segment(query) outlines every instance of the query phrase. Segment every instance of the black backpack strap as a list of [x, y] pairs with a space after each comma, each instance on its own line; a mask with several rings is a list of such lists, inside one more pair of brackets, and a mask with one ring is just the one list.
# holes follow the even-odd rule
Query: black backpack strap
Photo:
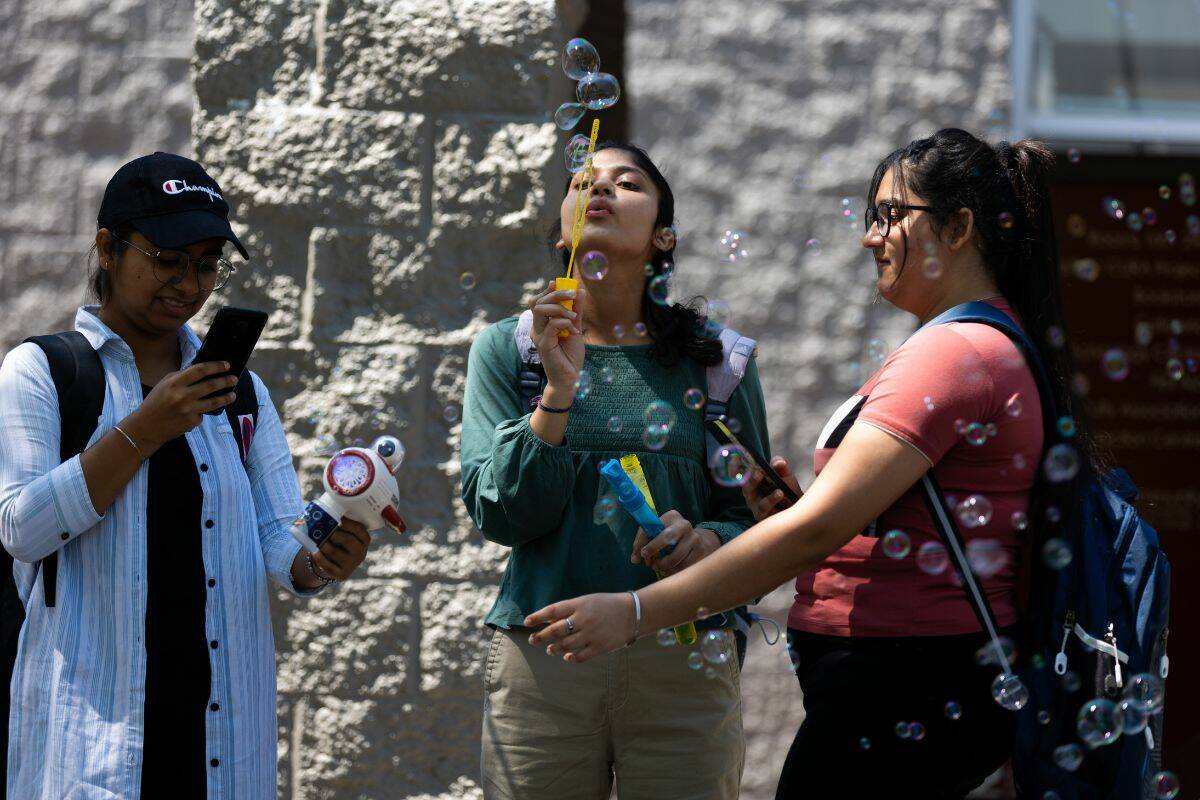
[[249, 454], [258, 420], [259, 405], [252, 375], [248, 370], [243, 370], [235, 387], [236, 400], [226, 408], [226, 416], [238, 445], [243, 466], [248, 467]]
[[[98, 354], [83, 334], [77, 331], [69, 331], [27, 338], [26, 342], [34, 343], [44, 351], [59, 400], [61, 426], [60, 461], [64, 462], [83, 452], [96, 428], [102, 411], [105, 392], [104, 368]], [[56, 603], [57, 553], [52, 553], [41, 561], [45, 603], [49, 608]]]

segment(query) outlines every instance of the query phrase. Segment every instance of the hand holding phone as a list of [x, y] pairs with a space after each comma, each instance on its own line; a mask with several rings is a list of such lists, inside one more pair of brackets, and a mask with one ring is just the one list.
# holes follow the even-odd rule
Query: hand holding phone
[[[206, 337], [193, 363], [198, 364], [217, 361], [228, 362], [230, 370], [216, 374], [239, 378], [244, 370], [268, 318], [266, 313], [258, 310], [229, 307], [223, 307], [217, 313]], [[233, 390], [227, 389], [205, 395], [205, 399], [217, 397]], [[210, 415], [222, 414], [224, 405], [204, 413]]]
[[728, 426], [725, 417], [707, 421], [706, 426], [718, 442], [724, 445], [735, 445], [740, 447], [747, 453], [763, 475], [766, 482], [765, 486], [769, 488], [768, 495], [775, 490], [782, 492], [787, 505], [791, 505], [800, 499], [800, 494], [787, 484], [765, 459], [762, 455], [738, 439]]

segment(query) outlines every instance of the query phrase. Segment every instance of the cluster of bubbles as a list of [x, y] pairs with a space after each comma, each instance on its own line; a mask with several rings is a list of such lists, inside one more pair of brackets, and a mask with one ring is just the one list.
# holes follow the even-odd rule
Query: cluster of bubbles
[[1150, 717], [1163, 711], [1164, 687], [1161, 679], [1149, 673], [1139, 673], [1130, 678], [1121, 699], [1115, 702], [1107, 698], [1099, 697], [1089, 700], [1082, 705], [1076, 717], [1076, 732], [1085, 745], [1093, 749], [1111, 744], [1124, 734], [1138, 735], [1147, 727]]
[[576, 126], [588, 110], [599, 111], [613, 106], [620, 98], [620, 84], [614, 76], [600, 71], [600, 59], [596, 48], [584, 38], [573, 38], [565, 45], [562, 56], [562, 67], [565, 74], [576, 82], [576, 102], [562, 103], [554, 114], [554, 122], [561, 130], [571, 130]]
[[896, 735], [899, 739], [913, 741], [919, 741], [925, 738], [925, 728], [921, 722], [908, 722], [902, 721], [896, 723], [894, 730]]
[[744, 260], [749, 257], [750, 253], [746, 248], [746, 235], [742, 232], [736, 230], [726, 229], [720, 238], [718, 250], [720, 260], [729, 263], [733, 263]]

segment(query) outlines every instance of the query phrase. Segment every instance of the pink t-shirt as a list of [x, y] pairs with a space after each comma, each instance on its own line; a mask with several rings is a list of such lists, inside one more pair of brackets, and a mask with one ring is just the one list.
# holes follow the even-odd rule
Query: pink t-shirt
[[[909, 338], [831, 419], [821, 435], [813, 458], [818, 476], [850, 422], [876, 427], [912, 445], [928, 459], [942, 491], [957, 504], [977, 494], [991, 508], [990, 520], [973, 528], [965, 525], [961, 515], [956, 521], [1000, 626], [1016, 622], [1015, 589], [1023, 538], [1020, 530], [1039, 462], [1044, 435], [1036, 382], [1015, 345], [1002, 332], [978, 323], [948, 323], [924, 329]], [[817, 570], [799, 576], [788, 625], [806, 632], [841, 636], [915, 636], [964, 634], [980, 629], [955, 571], [940, 547], [940, 538], [918, 491], [913, 488], [886, 510], [868, 530], [825, 559]], [[885, 552], [885, 535], [891, 530], [902, 530], [911, 544], [908, 554], [895, 559]], [[993, 305], [1014, 317], [1006, 301], [992, 300]]]

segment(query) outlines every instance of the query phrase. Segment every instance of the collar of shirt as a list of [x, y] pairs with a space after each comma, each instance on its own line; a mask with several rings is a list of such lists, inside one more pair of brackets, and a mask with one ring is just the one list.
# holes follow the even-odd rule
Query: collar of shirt
[[[109, 344], [109, 352], [116, 358], [132, 362], [134, 357], [127, 343], [115, 332], [99, 318], [100, 307], [96, 305], [86, 305], [78, 308], [75, 320], [75, 329], [84, 335], [95, 350], [99, 351]], [[185, 323], [178, 331], [182, 356], [181, 369], [190, 365], [199, 349], [201, 342], [189, 324]]]

